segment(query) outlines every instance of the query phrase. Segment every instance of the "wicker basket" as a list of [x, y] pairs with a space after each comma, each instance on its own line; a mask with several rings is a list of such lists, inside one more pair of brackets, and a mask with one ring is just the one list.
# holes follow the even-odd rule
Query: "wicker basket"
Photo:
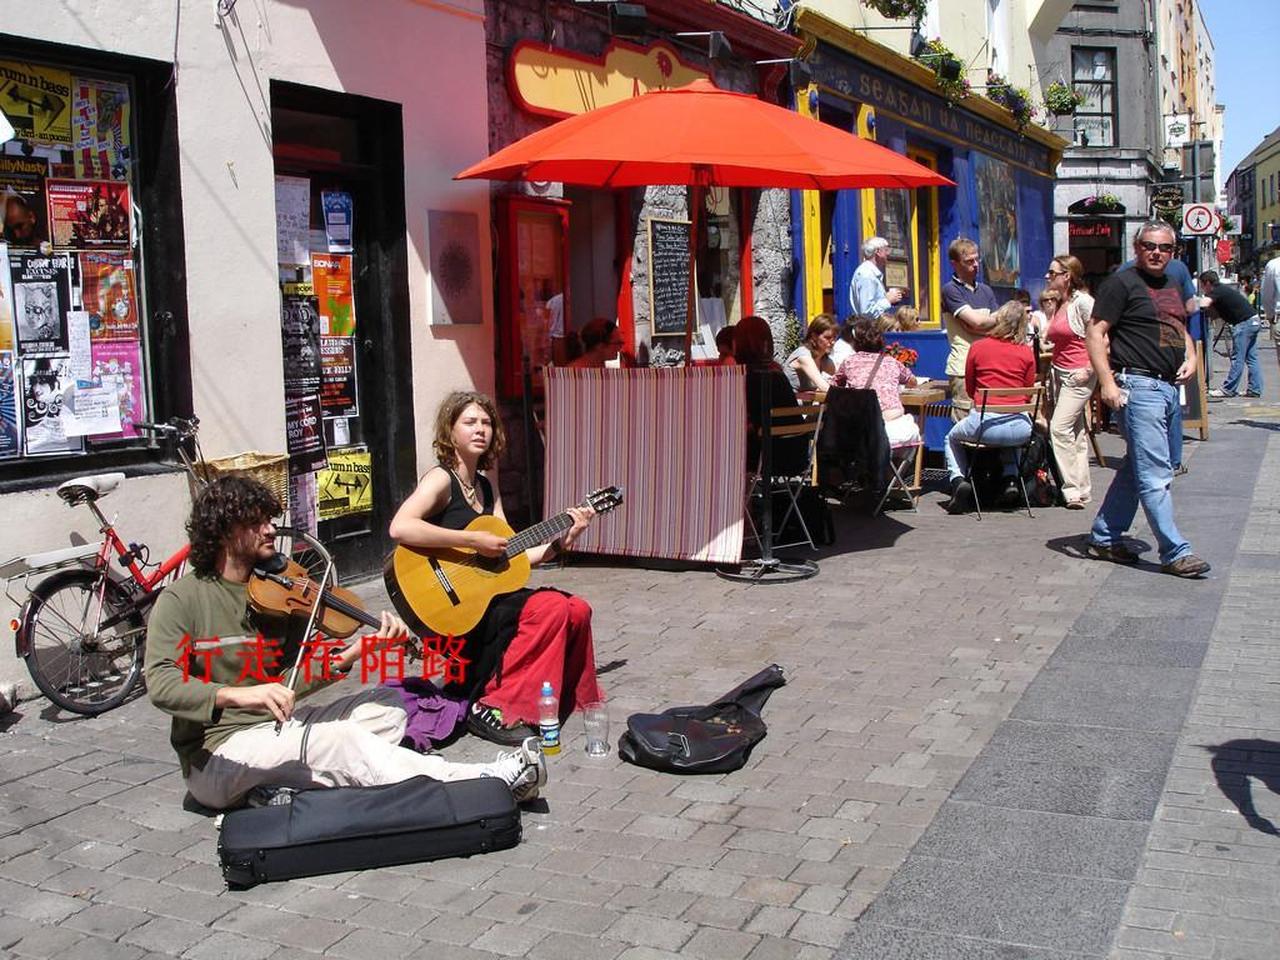
[[287, 513], [289, 508], [289, 491], [288, 456], [284, 454], [267, 454], [255, 451], [206, 461], [206, 475], [210, 481], [229, 475], [242, 475], [258, 481], [267, 487], [279, 500], [282, 506], [282, 513]]

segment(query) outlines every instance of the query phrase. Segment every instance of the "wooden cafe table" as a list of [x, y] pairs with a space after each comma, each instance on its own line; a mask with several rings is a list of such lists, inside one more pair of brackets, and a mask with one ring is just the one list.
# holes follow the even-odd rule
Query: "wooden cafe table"
[[[911, 491], [918, 494], [922, 488], [922, 477], [925, 447], [923, 441], [926, 417], [937, 414], [936, 409], [930, 410], [931, 406], [945, 401], [947, 397], [947, 383], [935, 380], [924, 382], [914, 387], [903, 388], [900, 393], [900, 398], [906, 412], [916, 415], [921, 438], [921, 442], [916, 451], [914, 467], [914, 474]], [[827, 395], [825, 390], [797, 392], [797, 399], [803, 402], [824, 403]]]

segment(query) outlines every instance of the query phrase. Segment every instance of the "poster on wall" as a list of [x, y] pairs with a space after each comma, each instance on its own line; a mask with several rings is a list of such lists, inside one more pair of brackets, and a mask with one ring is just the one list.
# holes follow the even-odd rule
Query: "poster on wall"
[[277, 230], [277, 263], [282, 264], [309, 264], [310, 180], [305, 178], [277, 175], [275, 181], [276, 218]]
[[316, 474], [312, 472], [290, 473], [289, 484], [289, 509], [290, 515], [289, 524], [292, 528], [302, 530], [314, 536], [317, 532], [316, 487]]
[[144, 385], [141, 344], [137, 341], [94, 341], [91, 346], [92, 364], [90, 383], [97, 388], [111, 392], [115, 395], [120, 413], [119, 427], [113, 431], [104, 431], [107, 436], [94, 436], [97, 440], [132, 438], [142, 435], [133, 424], [147, 419], [146, 399]]
[[431, 210], [428, 214], [428, 241], [430, 252], [429, 278], [432, 304], [431, 321], [433, 325], [480, 324], [483, 319], [479, 269], [479, 219], [475, 213]]
[[371, 455], [367, 449], [348, 449], [330, 454], [328, 467], [317, 474], [317, 499], [319, 520], [329, 520], [347, 515], [368, 512], [372, 510], [371, 467]]
[[130, 134], [130, 104], [129, 89], [126, 84], [76, 76], [73, 80], [72, 139], [75, 178], [89, 180], [128, 180], [132, 159], [132, 150]]
[[47, 219], [45, 181], [48, 164], [46, 160], [26, 157], [0, 156], [0, 195], [3, 199], [3, 236], [5, 241], [13, 246], [35, 247], [49, 238]]
[[14, 317], [12, 288], [7, 245], [0, 241], [0, 350], [7, 350], [12, 351], [15, 347]]
[[286, 428], [287, 448], [290, 458], [289, 470], [293, 473], [314, 472], [323, 468], [327, 464], [320, 397], [316, 394], [286, 398]]
[[19, 456], [21, 452], [21, 437], [16, 398], [17, 394], [17, 370], [15, 357], [12, 350], [0, 350], [0, 459], [7, 459]]
[[282, 285], [282, 308], [281, 321], [284, 375], [286, 396], [319, 395], [321, 380], [320, 327], [318, 311], [311, 284], [289, 283]]
[[63, 254], [48, 256], [26, 251], [12, 251], [9, 256], [12, 283], [17, 352], [22, 355], [65, 353], [69, 348], [65, 312], [75, 306], [71, 295], [75, 264], [73, 255]]
[[352, 240], [354, 213], [354, 207], [351, 195], [343, 191], [323, 191], [320, 196], [324, 219], [327, 250], [331, 253], [353, 252]]
[[975, 152], [973, 156], [979, 211], [979, 241], [985, 282], [993, 286], [1018, 287], [1020, 275], [1017, 228], [1017, 191], [1011, 168], [1006, 162]]
[[67, 247], [80, 249], [98, 247], [128, 247], [130, 243], [130, 206], [129, 187], [127, 183], [107, 180], [85, 181], [50, 179], [46, 184], [49, 223], [51, 239], [55, 247]]
[[357, 394], [355, 350], [353, 338], [325, 336], [320, 337], [320, 346], [322, 369], [321, 400], [325, 418], [357, 416], [359, 412]]
[[352, 280], [352, 256], [348, 254], [326, 254], [313, 252], [311, 256], [312, 282], [320, 318], [322, 335], [354, 337], [356, 331], [356, 320]]
[[72, 81], [69, 71], [14, 61], [0, 60], [0, 107], [15, 130], [15, 138], [43, 144], [70, 146], [72, 142], [71, 129]]
[[91, 337], [96, 341], [116, 340], [131, 341], [140, 339], [133, 259], [129, 253], [114, 251], [90, 251], [79, 255], [83, 309], [89, 313]]
[[68, 433], [67, 426], [75, 419], [73, 410], [75, 383], [70, 370], [70, 360], [65, 357], [42, 357], [21, 359], [22, 391], [21, 425], [26, 455], [53, 455], [83, 451], [83, 439]]

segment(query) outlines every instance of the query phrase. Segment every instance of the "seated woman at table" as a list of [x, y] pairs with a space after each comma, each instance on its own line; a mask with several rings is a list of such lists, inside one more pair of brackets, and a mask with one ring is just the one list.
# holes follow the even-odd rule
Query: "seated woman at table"
[[900, 397], [900, 386], [914, 386], [917, 381], [914, 375], [895, 358], [886, 353], [884, 340], [875, 320], [865, 318], [853, 321], [851, 325], [853, 354], [842, 363], [832, 382], [833, 386], [875, 390], [885, 422], [886, 431], [891, 447], [914, 443], [920, 436], [915, 419], [905, 412]]
[[892, 313], [885, 312], [876, 322], [881, 333], [902, 332], [911, 332], [919, 329], [919, 310], [914, 307], [905, 305], [898, 308]]
[[[981, 436], [984, 442], [1012, 447], [1025, 443], [1031, 438], [1032, 422], [1026, 413], [1006, 414], [992, 412], [982, 417], [980, 390], [984, 388], [1031, 387], [1036, 380], [1036, 359], [1026, 341], [1027, 308], [1017, 300], [1011, 300], [998, 309], [994, 317], [994, 325], [985, 338], [976, 341], [971, 345], [965, 368], [965, 390], [975, 401], [969, 415], [954, 425], [947, 435], [944, 452], [952, 493], [947, 509], [952, 515], [964, 512], [972, 502], [973, 486], [965, 479], [969, 463], [969, 451], [961, 443]], [[1016, 481], [1016, 465], [1010, 451], [1002, 451], [1006, 486], [1000, 497], [1001, 504], [1020, 496]], [[995, 403], [1012, 405], [1027, 402], [1029, 395], [999, 396]]]
[[839, 328], [834, 318], [827, 314], [820, 314], [812, 319], [808, 326], [805, 339], [784, 361], [782, 368], [794, 392], [820, 390], [825, 390], [836, 370], [829, 356], [837, 339]]
[[1052, 345], [1051, 374], [1050, 380], [1053, 399], [1053, 411], [1050, 423], [1050, 439], [1062, 480], [1062, 491], [1067, 509], [1083, 509], [1091, 498], [1091, 481], [1088, 458], [1086, 412], [1097, 381], [1085, 345], [1085, 334], [1093, 308], [1093, 299], [1085, 290], [1083, 266], [1080, 260], [1070, 254], [1053, 257], [1046, 274], [1047, 285], [1046, 294], [1055, 294], [1060, 305], [1050, 316], [1045, 334], [1046, 342]]
[[[750, 472], [758, 469], [763, 430], [762, 405], [766, 403], [769, 408], [797, 406], [796, 394], [775, 357], [772, 331], [767, 322], [755, 315], [742, 318], [735, 327], [734, 354], [737, 363], [746, 368], [746, 392], [748, 431], [747, 467]], [[791, 466], [794, 459], [807, 453], [806, 444], [794, 442], [799, 438], [784, 437], [775, 442], [773, 457], [775, 475]]]

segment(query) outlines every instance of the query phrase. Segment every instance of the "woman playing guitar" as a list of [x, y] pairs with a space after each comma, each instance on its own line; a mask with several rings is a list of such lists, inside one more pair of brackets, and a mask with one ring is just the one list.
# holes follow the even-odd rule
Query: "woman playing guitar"
[[[452, 689], [473, 701], [467, 717], [468, 731], [503, 745], [517, 745], [535, 732], [540, 685], [549, 680], [559, 693], [561, 720], [580, 706], [602, 698], [596, 676], [589, 604], [579, 598], [551, 589], [521, 589], [494, 598], [479, 624], [467, 633], [462, 656], [467, 660], [465, 682]], [[504, 446], [504, 435], [493, 400], [481, 393], [456, 391], [445, 398], [437, 412], [433, 445], [439, 464], [426, 473], [391, 521], [389, 533], [399, 543], [409, 547], [471, 549], [485, 557], [500, 558], [507, 548], [508, 539], [483, 530], [466, 530], [467, 525], [484, 513], [504, 518], [501, 502], [486, 472], [494, 466]], [[531, 548], [525, 553], [534, 566], [569, 548], [595, 515], [588, 506], [568, 508], [573, 523], [563, 535], [550, 543]]]

